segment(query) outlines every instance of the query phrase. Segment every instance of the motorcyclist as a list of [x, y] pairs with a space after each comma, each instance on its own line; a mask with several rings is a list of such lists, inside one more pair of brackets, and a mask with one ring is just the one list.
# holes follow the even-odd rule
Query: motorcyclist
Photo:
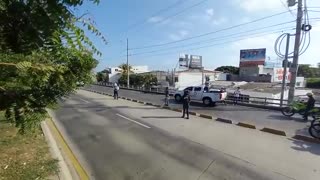
[[309, 115], [311, 110], [314, 108], [315, 104], [315, 100], [312, 93], [307, 93], [308, 99], [306, 109], [304, 115], [304, 120], [308, 120], [308, 115]]

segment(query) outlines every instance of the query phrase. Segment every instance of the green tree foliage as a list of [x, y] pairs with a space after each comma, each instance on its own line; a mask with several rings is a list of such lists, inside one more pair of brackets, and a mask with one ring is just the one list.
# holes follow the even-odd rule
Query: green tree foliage
[[109, 82], [109, 75], [107, 71], [106, 70], [102, 70], [104, 71], [99, 72], [96, 74], [96, 78], [97, 82]]
[[312, 78], [319, 77], [320, 75], [320, 68], [318, 67], [310, 67], [310, 65], [306, 64], [300, 64], [298, 68], [298, 76], [301, 76], [307, 78]]
[[226, 73], [235, 74], [239, 74], [239, 68], [238, 67], [230, 66], [223, 66], [219, 67], [214, 70], [219, 71]]
[[[76, 17], [73, 13], [72, 9], [83, 4], [83, 0], [44, 0], [40, 1], [28, 0], [4, 0], [0, 2], [0, 110], [5, 110], [7, 119], [20, 128], [20, 132], [37, 127], [46, 114], [46, 107], [56, 104], [59, 99], [75, 91], [77, 87], [77, 82], [91, 83], [92, 79], [92, 69], [96, 67], [98, 61], [93, 58], [93, 54], [102, 55], [85, 34], [83, 29], [80, 26], [87, 29], [99, 37], [106, 43], [106, 39], [101, 34], [93, 25], [92, 21], [84, 16], [80, 17]], [[90, 0], [94, 3], [98, 3], [98, 0]]]

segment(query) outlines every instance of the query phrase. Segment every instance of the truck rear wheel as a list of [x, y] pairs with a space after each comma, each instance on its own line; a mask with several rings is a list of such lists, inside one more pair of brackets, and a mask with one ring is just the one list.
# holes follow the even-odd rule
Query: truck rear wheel
[[175, 99], [177, 102], [181, 102], [182, 98], [181, 95], [175, 95]]
[[203, 103], [205, 106], [209, 106], [213, 103], [212, 102], [211, 98], [207, 98], [209, 97], [203, 99]]

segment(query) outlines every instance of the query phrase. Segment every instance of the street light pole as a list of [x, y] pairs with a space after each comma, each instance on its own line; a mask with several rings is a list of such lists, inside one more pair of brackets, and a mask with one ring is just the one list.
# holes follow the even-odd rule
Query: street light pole
[[302, 7], [302, 0], [298, 0], [297, 18], [296, 25], [295, 43], [294, 48], [294, 52], [292, 65], [290, 69], [291, 75], [290, 86], [288, 99], [289, 103], [292, 103], [294, 96], [296, 80], [297, 73], [298, 67], [298, 63], [300, 46], [301, 32], [302, 18], [303, 14]]
[[128, 56], [129, 58], [128, 50], [129, 52], [128, 43], [128, 37], [127, 40], [127, 87], [129, 88], [130, 83], [128, 82], [130, 82], [129, 79], [129, 70], [130, 72], [129, 64], [129, 60]]

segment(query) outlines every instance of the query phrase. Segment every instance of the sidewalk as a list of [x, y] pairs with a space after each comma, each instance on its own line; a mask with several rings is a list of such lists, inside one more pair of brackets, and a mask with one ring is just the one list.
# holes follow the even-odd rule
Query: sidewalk
[[[319, 165], [320, 159], [320, 145], [311, 143], [304, 142], [261, 132], [256, 130], [252, 130], [201, 118], [192, 115], [190, 120], [179, 118], [181, 114], [176, 112], [170, 111], [123, 100], [113, 101], [111, 108], [115, 108], [121, 113], [126, 113], [131, 118], [152, 127], [159, 128], [176, 136], [180, 136], [213, 149], [220, 151], [243, 160], [249, 163], [265, 169], [293, 179], [314, 180], [320, 178], [320, 169]], [[105, 96], [84, 91], [79, 91], [80, 95], [86, 98], [91, 99], [101, 104], [105, 104], [105, 100], [111, 98]]]

